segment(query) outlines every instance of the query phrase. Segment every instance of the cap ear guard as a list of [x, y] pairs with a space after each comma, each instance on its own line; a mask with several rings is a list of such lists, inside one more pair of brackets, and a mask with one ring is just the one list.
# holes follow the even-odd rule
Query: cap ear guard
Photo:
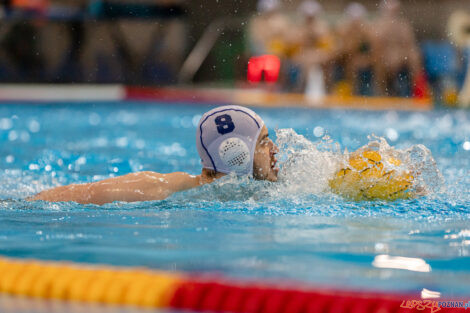
[[233, 137], [225, 140], [221, 143], [218, 150], [220, 158], [230, 170], [236, 172], [240, 172], [245, 171], [248, 165], [251, 164], [251, 158], [249, 149], [246, 143], [240, 139], [235, 137]]

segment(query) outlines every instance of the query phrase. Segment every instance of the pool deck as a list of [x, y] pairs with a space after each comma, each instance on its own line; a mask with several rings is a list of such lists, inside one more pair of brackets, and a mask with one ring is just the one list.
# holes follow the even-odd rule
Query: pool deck
[[310, 99], [303, 94], [271, 92], [261, 89], [194, 88], [170, 87], [143, 87], [116, 85], [19, 85], [5, 84], [0, 86], [0, 102], [19, 102], [23, 101], [32, 102], [99, 101], [121, 101], [125, 100], [134, 101], [178, 103], [208, 103], [216, 105], [225, 104], [232, 104], [248, 106], [269, 107], [296, 107], [318, 109], [342, 109], [377, 110], [427, 111], [433, 108], [432, 99], [381, 97], [339, 96], [329, 95], [319, 99]]

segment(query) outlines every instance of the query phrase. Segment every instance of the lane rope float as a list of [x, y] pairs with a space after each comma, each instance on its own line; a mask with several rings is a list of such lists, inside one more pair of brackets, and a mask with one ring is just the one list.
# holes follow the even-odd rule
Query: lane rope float
[[[209, 279], [205, 276], [193, 276], [139, 268], [125, 268], [115, 267], [14, 259], [0, 257], [0, 289], [2, 293], [18, 296], [117, 305], [126, 305], [142, 307], [191, 310], [195, 312], [272, 313], [313, 313], [318, 312], [329, 313], [367, 313], [371, 312], [390, 313], [404, 313], [423, 312], [423, 306], [417, 305], [419, 296], [365, 292], [299, 288], [283, 288], [270, 285], [251, 282], [238, 282], [227, 279]], [[431, 313], [439, 311], [448, 312], [463, 312], [464, 308], [435, 308]]]

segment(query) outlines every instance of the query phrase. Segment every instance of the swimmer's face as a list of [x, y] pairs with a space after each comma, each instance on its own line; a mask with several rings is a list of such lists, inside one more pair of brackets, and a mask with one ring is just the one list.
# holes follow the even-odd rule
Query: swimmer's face
[[266, 126], [263, 126], [259, 136], [257, 142], [255, 149], [253, 165], [253, 177], [260, 180], [277, 181], [277, 177], [279, 170], [276, 166], [277, 160], [274, 156], [279, 152], [278, 148], [268, 136], [269, 135]]

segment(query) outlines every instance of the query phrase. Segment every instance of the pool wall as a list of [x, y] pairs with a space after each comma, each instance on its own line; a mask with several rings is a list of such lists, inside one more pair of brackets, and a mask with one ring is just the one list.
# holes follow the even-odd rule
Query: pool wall
[[118, 85], [66, 85], [62, 86], [52, 85], [5, 85], [0, 85], [0, 101], [30, 101], [34, 102], [59, 101], [119, 101], [126, 100], [153, 101], [177, 103], [192, 103], [233, 104], [266, 107], [296, 107], [353, 109], [370, 110], [391, 110], [424, 111], [432, 109], [433, 105], [431, 99], [425, 98], [403, 98], [387, 97], [327, 96], [319, 100], [312, 100], [301, 94], [268, 92], [262, 89], [232, 89], [210, 88], [174, 88], [138, 87]]

